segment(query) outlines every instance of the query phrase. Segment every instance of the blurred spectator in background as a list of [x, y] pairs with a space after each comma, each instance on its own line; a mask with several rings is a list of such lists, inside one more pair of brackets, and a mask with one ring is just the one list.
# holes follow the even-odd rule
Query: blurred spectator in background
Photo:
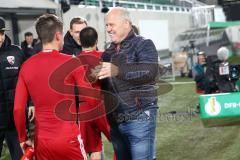
[[205, 89], [205, 80], [206, 64], [206, 57], [205, 53], [201, 51], [197, 55], [197, 64], [193, 67], [192, 72], [195, 83], [196, 81], [197, 92], [199, 93], [203, 93]]
[[42, 43], [39, 38], [38, 38], [36, 42], [36, 43], [33, 48], [34, 52], [34, 53], [38, 53], [38, 52], [42, 51], [43, 47]]
[[69, 31], [65, 34], [64, 39], [64, 44], [62, 52], [63, 53], [71, 55], [79, 55], [79, 54], [82, 50], [82, 48], [80, 42], [80, 31], [87, 26], [87, 22], [84, 18], [80, 17], [76, 17], [72, 19], [70, 23], [70, 27]]
[[9, 149], [11, 156], [12, 160], [19, 160], [22, 155], [22, 151], [19, 144], [18, 135], [15, 126], [13, 117], [14, 97], [16, 85], [20, 68], [25, 59], [25, 57], [21, 49], [15, 45], [11, 45], [11, 41], [9, 37], [5, 33], [6, 29], [5, 25], [5, 21], [1, 16], [0, 18], [0, 73], [0, 158], [1, 154], [3, 145], [4, 138], [5, 139]]
[[36, 46], [37, 41], [38, 40], [33, 38], [33, 34], [31, 32], [27, 32], [24, 34], [24, 38], [25, 40], [21, 43], [21, 47], [26, 57], [27, 58], [28, 58], [35, 54], [34, 49], [35, 44]]

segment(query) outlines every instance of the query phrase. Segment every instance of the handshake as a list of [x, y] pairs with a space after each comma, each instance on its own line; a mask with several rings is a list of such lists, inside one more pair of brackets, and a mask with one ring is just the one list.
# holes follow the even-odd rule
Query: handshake
[[99, 79], [99, 80], [111, 77], [113, 77], [117, 76], [119, 72], [119, 68], [115, 65], [111, 63], [107, 62], [100, 62], [100, 64], [95, 67], [96, 68], [91, 69], [90, 77], [89, 78]]

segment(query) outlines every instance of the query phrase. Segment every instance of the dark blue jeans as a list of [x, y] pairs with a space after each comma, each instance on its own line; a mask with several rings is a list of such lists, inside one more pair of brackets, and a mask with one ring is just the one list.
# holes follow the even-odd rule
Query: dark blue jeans
[[1, 131], [0, 129], [0, 156], [1, 158], [1, 154], [3, 145], [4, 138], [5, 139], [9, 149], [11, 156], [12, 160], [20, 160], [20, 158], [21, 158], [23, 154], [19, 143], [17, 131], [14, 129], [10, 130], [3, 130]]
[[110, 131], [112, 139], [113, 146], [117, 157], [117, 160], [153, 160], [154, 146], [155, 135], [157, 110], [155, 107], [154, 109], [150, 109], [142, 112], [142, 113], [137, 116], [137, 118], [138, 119], [125, 121], [117, 125], [111, 126]]

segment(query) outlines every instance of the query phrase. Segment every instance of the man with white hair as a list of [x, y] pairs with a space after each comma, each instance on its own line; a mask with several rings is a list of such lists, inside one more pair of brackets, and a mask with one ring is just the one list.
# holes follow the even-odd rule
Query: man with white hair
[[95, 68], [94, 72], [98, 79], [102, 79], [103, 89], [109, 91], [117, 97], [118, 103], [117, 107], [109, 104], [109, 97], [105, 95], [105, 103], [106, 111], [113, 110], [114, 108], [114, 111], [107, 115], [110, 125], [110, 129], [113, 146], [118, 160], [153, 160], [153, 155], [156, 123], [157, 105], [157, 97], [155, 87], [156, 80], [158, 73], [158, 54], [152, 41], [136, 35], [132, 28], [132, 23], [128, 11], [121, 7], [117, 7], [111, 9], [106, 15], [106, 29], [112, 41], [110, 46], [103, 54], [102, 59], [103, 63]]

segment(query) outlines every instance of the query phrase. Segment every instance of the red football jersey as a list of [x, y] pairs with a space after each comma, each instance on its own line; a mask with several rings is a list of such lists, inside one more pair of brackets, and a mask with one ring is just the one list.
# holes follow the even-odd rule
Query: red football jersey
[[16, 89], [14, 109], [14, 118], [20, 141], [23, 142], [27, 140], [26, 130], [25, 121], [26, 123], [25, 114], [25, 108], [29, 95], [31, 96], [35, 109], [35, 138], [34, 143], [36, 159], [46, 160], [53, 159], [65, 160], [80, 159], [86, 159], [86, 156], [81, 137], [79, 133], [79, 129], [76, 123], [76, 115], [74, 115], [76, 108], [73, 83], [77, 83], [80, 87], [91, 87], [91, 85], [84, 80], [84, 70], [83, 66], [79, 65], [76, 57], [75, 59], [71, 56], [62, 54], [55, 50], [46, 50], [33, 56], [24, 63], [19, 74], [19, 77]]
[[[101, 116], [94, 118], [93, 116], [92, 120], [84, 121], [80, 121], [81, 127], [81, 133], [83, 140], [85, 149], [87, 153], [96, 152], [102, 151], [102, 142], [101, 133], [105, 133], [104, 134], [110, 141], [110, 128], [106, 118], [106, 114], [102, 114]], [[86, 68], [89, 70], [99, 64], [102, 53], [98, 51], [95, 50], [91, 51], [84, 51], [80, 53], [80, 56], [83, 56], [90, 55], [95, 57], [93, 58], [90, 57], [88, 60], [85, 60], [89, 62], [85, 62], [87, 66]], [[80, 104], [79, 108], [81, 113], [87, 112], [91, 110], [96, 109], [96, 106], [86, 105], [82, 105]], [[101, 89], [101, 85], [100, 81], [97, 81], [91, 84], [95, 89]], [[98, 109], [101, 109], [100, 113], [105, 113], [104, 107], [104, 105], [100, 102], [102, 101], [98, 101], [97, 105], [99, 105]], [[98, 62], [95, 62], [97, 58]]]

